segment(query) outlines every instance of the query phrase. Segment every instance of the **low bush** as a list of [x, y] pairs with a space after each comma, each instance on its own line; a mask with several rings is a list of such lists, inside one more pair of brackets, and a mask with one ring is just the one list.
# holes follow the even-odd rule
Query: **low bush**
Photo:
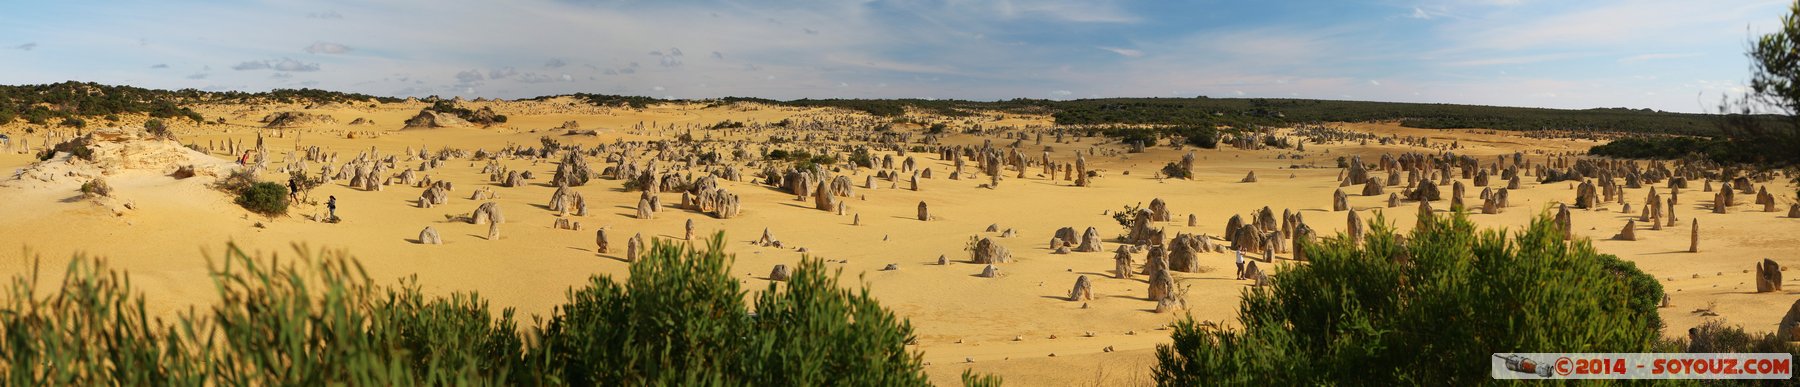
[[40, 161], [48, 160], [54, 157], [56, 153], [63, 152], [69, 153], [72, 157], [87, 160], [93, 160], [93, 151], [88, 147], [86, 138], [77, 138], [72, 140], [57, 144], [51, 148], [39, 152], [37, 156]]
[[1191, 177], [1190, 172], [1182, 168], [1180, 164], [1176, 162], [1170, 162], [1160, 169], [1164, 177], [1183, 179]]
[[289, 205], [287, 187], [280, 184], [269, 182], [256, 182], [239, 191], [236, 203], [248, 210], [260, 214], [270, 216], [285, 215]]

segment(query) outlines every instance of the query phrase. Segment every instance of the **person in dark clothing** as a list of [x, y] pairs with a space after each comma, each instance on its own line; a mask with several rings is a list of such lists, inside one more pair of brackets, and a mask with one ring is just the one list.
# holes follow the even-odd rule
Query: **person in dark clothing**
[[290, 178], [288, 181], [288, 187], [290, 190], [290, 200], [297, 200], [298, 190], [297, 183], [295, 179]]
[[335, 196], [329, 196], [327, 206], [329, 213], [329, 217], [332, 219], [336, 219], [335, 212], [336, 208], [337, 208]]

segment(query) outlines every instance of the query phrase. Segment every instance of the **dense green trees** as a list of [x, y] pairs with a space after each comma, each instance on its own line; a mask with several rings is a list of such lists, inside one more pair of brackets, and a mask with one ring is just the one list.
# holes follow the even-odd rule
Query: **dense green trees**
[[1566, 242], [1547, 216], [1510, 236], [1499, 230], [1478, 231], [1463, 213], [1421, 217], [1417, 229], [1403, 236], [1377, 216], [1366, 239], [1357, 243], [1342, 236], [1304, 245], [1311, 262], [1293, 266], [1270, 278], [1271, 285], [1246, 291], [1239, 307], [1240, 330], [1220, 330], [1189, 320], [1177, 324], [1171, 344], [1159, 347], [1155, 375], [1162, 385], [1268, 384], [1279, 385], [1333, 384], [1348, 381], [1371, 385], [1472, 385], [1489, 380], [1488, 357], [1495, 352], [1651, 352], [1658, 344], [1661, 325], [1656, 308], [1664, 293], [1656, 281], [1628, 262], [1596, 251], [1585, 241]]
[[233, 246], [210, 269], [220, 300], [205, 311], [182, 314], [171, 322], [147, 318], [141, 296], [126, 276], [93, 259], [73, 259], [62, 285], [37, 283], [37, 275], [15, 277], [0, 304], [0, 373], [10, 385], [122, 384], [127, 385], [545, 385], [926, 385], [919, 355], [907, 347], [914, 337], [910, 324], [879, 305], [864, 289], [844, 288], [818, 259], [804, 260], [787, 283], [772, 283], [749, 304], [738, 280], [729, 274], [732, 257], [722, 252], [723, 236], [718, 234], [701, 246], [656, 242], [631, 266], [628, 278], [595, 277], [585, 286], [569, 290], [567, 301], [534, 327], [521, 327], [510, 309], [494, 312], [478, 294], [426, 297], [409, 278], [392, 287], [376, 284], [347, 254], [298, 249], [300, 260], [252, 257]]
[[1616, 139], [1606, 144], [1593, 147], [1588, 151], [1591, 155], [1620, 158], [1659, 159], [1672, 159], [1695, 155], [1711, 159], [1724, 159], [1731, 155], [1728, 142], [1709, 138], [1695, 137], [1642, 136]]

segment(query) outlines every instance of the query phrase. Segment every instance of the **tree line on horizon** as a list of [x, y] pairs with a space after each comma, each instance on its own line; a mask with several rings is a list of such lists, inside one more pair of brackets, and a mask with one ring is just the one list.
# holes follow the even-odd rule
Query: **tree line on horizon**
[[[1576, 130], [1708, 136], [1718, 134], [1716, 115], [1666, 112], [1643, 109], [1609, 108], [1577, 110], [1467, 105], [1267, 98], [1115, 98], [1056, 100], [1022, 98], [998, 101], [979, 101], [940, 99], [814, 99], [778, 100], [762, 98], [728, 97], [698, 101], [719, 105], [746, 102], [782, 106], [838, 108], [898, 119], [910, 110], [952, 118], [975, 116], [984, 112], [1050, 114], [1059, 126], [1203, 126], [1240, 128], [1322, 122], [1398, 121], [1402, 126], [1433, 129]], [[277, 89], [265, 92], [162, 90], [74, 81], [43, 85], [0, 86], [0, 125], [22, 119], [36, 125], [52, 125], [56, 119], [101, 117], [129, 113], [148, 114], [158, 118], [187, 117], [199, 122], [202, 118], [188, 107], [193, 104], [226, 102], [345, 103], [400, 102], [400, 98], [312, 89]], [[529, 98], [538, 101], [567, 96], [597, 106], [644, 108], [657, 103], [689, 101], [637, 96], [579, 93]]]

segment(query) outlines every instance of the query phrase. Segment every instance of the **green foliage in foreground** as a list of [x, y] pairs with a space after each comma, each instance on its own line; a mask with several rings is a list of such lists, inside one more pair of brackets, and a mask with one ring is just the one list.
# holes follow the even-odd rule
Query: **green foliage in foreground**
[[905, 347], [914, 338], [910, 324], [880, 306], [865, 290], [847, 290], [813, 258], [802, 261], [789, 283], [769, 285], [750, 308], [737, 280], [728, 273], [732, 257], [722, 252], [722, 233], [701, 248], [657, 242], [630, 268], [630, 278], [595, 277], [586, 287], [569, 290], [567, 301], [543, 322], [522, 330], [509, 308], [495, 314], [478, 295], [425, 296], [410, 278], [392, 287], [375, 284], [355, 260], [340, 252], [313, 252], [297, 247], [300, 260], [252, 257], [233, 246], [209, 268], [220, 300], [204, 311], [187, 311], [171, 322], [147, 317], [142, 294], [131, 287], [130, 276], [107, 268], [104, 260], [76, 257], [61, 284], [41, 283], [36, 274], [14, 278], [0, 309], [0, 375], [7, 385], [647, 385], [675, 384], [740, 385], [925, 385], [919, 356]]
[[1446, 216], [1423, 216], [1416, 230], [1402, 237], [1377, 216], [1365, 241], [1357, 244], [1341, 236], [1303, 246], [1312, 261], [1271, 276], [1271, 286], [1246, 290], [1239, 309], [1242, 331], [1209, 330], [1190, 319], [1177, 324], [1170, 345], [1159, 346], [1155, 376], [1163, 385], [1257, 384], [1308, 385], [1350, 381], [1370, 385], [1473, 385], [1489, 380], [1489, 357], [1496, 352], [1651, 352], [1657, 348], [1661, 324], [1655, 308], [1663, 293], [1659, 285], [1628, 262], [1595, 251], [1586, 241], [1566, 243], [1548, 217], [1539, 217], [1528, 227], [1510, 237], [1497, 230], [1478, 231], [1463, 213]]

